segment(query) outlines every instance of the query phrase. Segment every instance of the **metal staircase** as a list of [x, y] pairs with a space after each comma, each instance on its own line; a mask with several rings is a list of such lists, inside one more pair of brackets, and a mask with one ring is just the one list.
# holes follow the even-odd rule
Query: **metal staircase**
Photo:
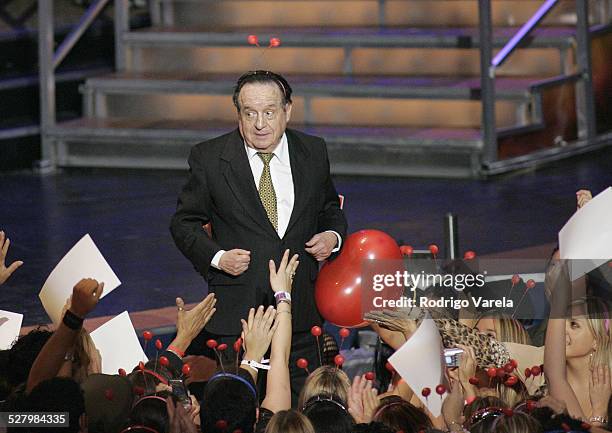
[[[233, 83], [242, 72], [252, 69], [269, 69], [285, 74], [295, 91], [292, 126], [327, 139], [333, 173], [347, 174], [466, 177], [499, 172], [566, 156], [610, 143], [610, 134], [587, 132], [577, 114], [574, 127], [534, 144], [533, 149], [515, 150], [512, 139], [549, 128], [545, 104], [560, 104], [552, 95], [564, 86], [575, 91], [585, 77], [577, 53], [576, 8], [573, 1], [561, 1], [538, 28], [521, 40], [511, 59], [495, 70], [492, 92], [486, 95], [492, 103], [484, 104], [481, 62], [485, 53], [500, 49], [543, 4], [536, 0], [489, 0], [492, 37], [481, 43], [483, 0], [294, 0], [290, 1], [268, 0], [155, 0], [150, 3], [153, 26], [132, 31], [127, 27], [128, 0], [115, 0], [117, 72], [87, 80], [82, 87], [85, 117], [67, 122], [48, 121], [44, 128], [45, 156], [53, 166], [184, 168], [190, 146], [236, 127], [236, 114], [230, 99]], [[601, 2], [591, 2], [591, 38], [610, 34], [608, 8]], [[247, 35], [255, 33], [265, 46], [270, 37], [281, 38], [281, 47], [261, 50], [247, 44]], [[483, 119], [487, 112], [494, 125], [483, 135]], [[580, 112], [585, 105], [578, 102], [569, 111]], [[51, 83], [48, 72], [42, 82]], [[47, 116], [54, 110], [47, 104]]]

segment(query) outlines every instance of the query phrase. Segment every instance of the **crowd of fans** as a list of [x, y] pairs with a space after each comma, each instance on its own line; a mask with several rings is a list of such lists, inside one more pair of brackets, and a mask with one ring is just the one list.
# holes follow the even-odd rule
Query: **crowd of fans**
[[[271, 433], [428, 432], [515, 433], [611, 431], [610, 412], [612, 349], [609, 300], [594, 296], [588, 282], [582, 281], [583, 299], [567, 304], [577, 286], [570, 281], [565, 261], [551, 261], [545, 282], [551, 313], [545, 330], [544, 361], [535, 371], [545, 379], [537, 387], [527, 385], [529, 374], [513, 374], [517, 367], [504, 345], [508, 343], [532, 344], [521, 322], [507, 316], [481, 317], [474, 326], [430, 313], [446, 346], [462, 348], [459, 365], [446, 370], [447, 388], [440, 416], [434, 416], [417, 394], [392, 368], [385, 369], [386, 357], [377, 357], [371, 373], [349, 378], [331, 352], [323, 354], [322, 365], [301, 372], [308, 376], [296, 406], [292, 407], [289, 360], [292, 332], [290, 299], [282, 299], [273, 307], [252, 309], [242, 321], [242, 335], [232, 347], [212, 347], [225, 355], [212, 363], [200, 357], [184, 356], [186, 349], [215, 313], [215, 299], [212, 293], [188, 311], [181, 298], [177, 298], [176, 337], [156, 358], [114, 375], [100, 374], [100, 358], [82, 322], [95, 309], [105, 284], [86, 278], [77, 283], [62, 321], [53, 332], [42, 327], [19, 338], [9, 350], [0, 351], [0, 412], [69, 412], [69, 427], [13, 429], [17, 431], [115, 433], [239, 433], [262, 432]], [[402, 311], [380, 312], [366, 316], [388, 349], [387, 355], [400, 348], [419, 326], [424, 314]], [[270, 284], [273, 291], [291, 291], [292, 275], [300, 262], [287, 251], [278, 266], [270, 260]], [[6, 281], [19, 265], [4, 266], [9, 244], [4, 233], [0, 232], [0, 285]], [[204, 382], [203, 393], [191, 396], [188, 386]], [[583, 206], [590, 196], [585, 192], [578, 193], [578, 205]], [[569, 319], [560, 313], [571, 309]], [[269, 368], [261, 361], [268, 356]]]

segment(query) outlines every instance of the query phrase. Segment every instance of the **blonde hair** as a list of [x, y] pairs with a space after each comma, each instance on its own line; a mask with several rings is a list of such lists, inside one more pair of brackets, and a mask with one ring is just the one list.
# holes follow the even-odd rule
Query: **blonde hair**
[[302, 408], [304, 404], [311, 398], [318, 395], [332, 396], [336, 396], [346, 404], [351, 385], [350, 380], [345, 372], [334, 366], [324, 365], [313, 371], [308, 377], [300, 393], [298, 404], [298, 408]]
[[298, 411], [292, 409], [290, 410], [285, 410], [277, 412], [270, 420], [265, 430], [265, 433], [315, 433], [314, 427], [308, 418]]
[[[531, 340], [527, 332], [520, 322], [507, 315], [496, 316], [491, 318], [493, 322], [497, 341], [504, 342], [531, 345]], [[514, 406], [525, 399], [528, 395], [524, 384], [519, 382], [516, 386], [510, 387], [500, 383], [495, 387], [496, 395], [510, 407]], [[481, 316], [476, 323], [481, 319], [489, 316]]]
[[494, 318], [495, 329], [498, 341], [503, 342], [508, 342], [522, 344], [531, 345], [531, 340], [529, 335], [520, 322], [506, 315], [502, 315]]
[[610, 315], [610, 309], [608, 303], [604, 300], [600, 298], [592, 296], [588, 296], [572, 303], [572, 306], [580, 305], [584, 305], [586, 309], [586, 320], [588, 328], [595, 341], [595, 350], [591, 359], [591, 367], [599, 365], [608, 365], [612, 368], [612, 340], [610, 330], [612, 326]]

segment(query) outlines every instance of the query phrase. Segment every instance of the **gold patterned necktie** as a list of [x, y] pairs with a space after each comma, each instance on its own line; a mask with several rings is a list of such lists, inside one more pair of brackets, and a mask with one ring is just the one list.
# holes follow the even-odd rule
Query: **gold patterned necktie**
[[264, 153], [258, 152], [257, 154], [263, 162], [264, 166], [259, 183], [259, 195], [262, 203], [265, 209], [269, 219], [275, 229], [278, 230], [278, 224], [277, 201], [276, 195], [272, 181], [270, 169], [270, 162], [273, 156], [273, 153]]

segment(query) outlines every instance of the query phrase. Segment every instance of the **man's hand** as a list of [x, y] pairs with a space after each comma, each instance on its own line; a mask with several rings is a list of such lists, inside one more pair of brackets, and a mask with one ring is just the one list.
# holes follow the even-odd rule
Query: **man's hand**
[[270, 283], [272, 289], [275, 293], [279, 291], [286, 291], [290, 293], [292, 288], [293, 279], [299, 263], [297, 254], [294, 254], [290, 261], [288, 260], [289, 254], [289, 249], [287, 249], [284, 254], [278, 269], [277, 271], [273, 260], [269, 260]]
[[274, 321], [276, 313], [276, 310], [270, 305], [264, 313], [264, 307], [260, 306], [256, 312], [252, 307], [249, 312], [248, 320], [241, 319], [243, 331], [242, 336], [245, 348], [245, 352], [244, 359], [251, 360], [258, 362], [263, 358], [269, 347], [273, 336], [279, 323]]
[[99, 283], [94, 279], [89, 278], [87, 279], [82, 279], [74, 286], [69, 310], [78, 317], [83, 318], [93, 310], [97, 304], [103, 291], [104, 283]]
[[241, 249], [232, 249], [223, 253], [219, 261], [219, 268], [223, 271], [233, 276], [238, 276], [245, 272], [248, 268], [250, 261], [250, 251], [245, 250]]
[[180, 350], [185, 350], [191, 342], [201, 331], [211, 318], [216, 310], [214, 307], [216, 303], [216, 299], [213, 293], [210, 293], [197, 305], [191, 310], [184, 310], [184, 302], [182, 298], [176, 298], [176, 305], [178, 309], [176, 326], [177, 330], [177, 336], [174, 342]]
[[23, 261], [16, 261], [12, 263], [8, 268], [5, 265], [5, 261], [8, 251], [10, 244], [10, 239], [6, 238], [4, 231], [0, 231], [0, 285], [4, 284], [14, 271], [22, 265], [23, 265]]
[[337, 236], [331, 232], [325, 232], [316, 234], [305, 244], [307, 248], [305, 250], [309, 253], [318, 261], [322, 261], [326, 259], [330, 256], [332, 251], [337, 244], [338, 240]]

